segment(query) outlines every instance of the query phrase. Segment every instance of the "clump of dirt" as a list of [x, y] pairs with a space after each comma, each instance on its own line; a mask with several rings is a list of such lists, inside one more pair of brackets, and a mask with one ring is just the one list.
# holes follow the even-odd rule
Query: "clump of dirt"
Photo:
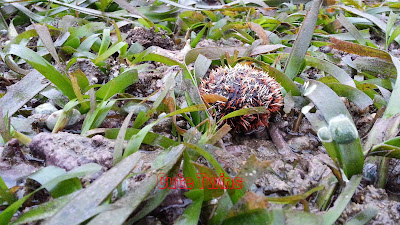
[[[266, 131], [263, 131], [250, 135], [232, 138], [237, 140], [231, 140], [230, 136], [224, 138], [226, 153], [215, 152], [217, 160], [225, 166], [224, 169], [237, 172], [249, 157], [254, 153], [259, 160], [271, 162], [270, 169], [263, 174], [256, 182], [256, 187], [255, 191], [263, 193], [264, 195], [283, 196], [299, 194], [303, 193], [319, 185], [323, 177], [327, 176], [332, 171], [324, 164], [332, 161], [328, 155], [318, 150], [318, 143], [312, 143], [307, 135], [294, 137], [289, 139], [289, 143], [301, 147], [301, 149], [294, 149], [286, 152], [278, 151], [273, 142], [269, 140]], [[296, 157], [294, 161], [288, 161], [288, 158]], [[303, 154], [295, 154], [300, 151]], [[227, 167], [232, 167], [229, 170]]]
[[[0, 80], [0, 94], [4, 94], [7, 92], [7, 88], [12, 85], [18, 82], [18, 74], [11, 70], [10, 69], [3, 60], [0, 60], [0, 75], [1, 73]], [[1, 37], [0, 39], [0, 47], [1, 45]]]
[[180, 67], [178, 66], [175, 66], [167, 68], [160, 67], [155, 70], [151, 72], [147, 72], [139, 73], [138, 78], [139, 76], [139, 81], [132, 85], [127, 88], [126, 93], [132, 94], [136, 97], [146, 97], [161, 89], [164, 85], [165, 87], [166, 80], [162, 78], [171, 75], [175, 75], [181, 71]]
[[225, 39], [222, 38], [216, 41], [215, 41], [211, 39], [203, 39], [197, 44], [196, 48], [207, 47], [239, 47], [244, 45], [244, 43], [239, 40], [235, 38], [231, 38]]
[[108, 81], [108, 76], [104, 73], [89, 59], [82, 58], [78, 58], [76, 62], [68, 69], [68, 72], [73, 72], [79, 69], [86, 75], [91, 85], [96, 84], [101, 84]]
[[307, 69], [302, 73], [301, 73], [300, 77], [304, 79], [310, 79], [317, 80], [323, 77], [323, 74], [319, 73], [319, 70], [317, 68], [311, 67]]
[[29, 175], [37, 170], [37, 167], [32, 163], [26, 159], [25, 153], [26, 151], [22, 145], [21, 146], [17, 139], [13, 139], [6, 143], [5, 147], [0, 147], [0, 156], [1, 154], [0, 163], [0, 175], [1, 177], [8, 187], [12, 187], [17, 185], [22, 181], [24, 177]]
[[[330, 160], [329, 156], [318, 151], [313, 154], [309, 153], [296, 154], [297, 158], [294, 162], [287, 162], [287, 158], [289, 158], [296, 153], [291, 152], [279, 153], [272, 141], [259, 139], [255, 140], [250, 138], [246, 140], [242, 140], [242, 147], [246, 147], [241, 151], [254, 153], [258, 159], [265, 161], [271, 161], [271, 165], [270, 170], [264, 176], [257, 180], [256, 184], [258, 191], [263, 193], [266, 195], [276, 194], [280, 195], [297, 194], [303, 193], [312, 188], [319, 185], [320, 182], [323, 177], [330, 173], [330, 169], [322, 162], [329, 162]], [[226, 148], [230, 150], [238, 147], [230, 146]], [[296, 144], [296, 140], [291, 142]]]
[[394, 41], [389, 45], [388, 50], [389, 52], [395, 56], [398, 57], [400, 56], [400, 45], [395, 41]]
[[0, 44], [1, 46], [5, 46], [7, 43], [9, 39], [7, 33], [7, 31], [5, 30], [0, 30]]
[[71, 170], [81, 165], [89, 163], [97, 163], [101, 165], [106, 169], [112, 168], [112, 164], [114, 143], [100, 135], [97, 135], [91, 138], [88, 138], [75, 134], [61, 132], [56, 134], [48, 133], [41, 133], [35, 136], [29, 146], [33, 155], [41, 159], [45, 160], [46, 165], [54, 165], [63, 168], [67, 170]]
[[278, 196], [282, 195], [284, 196], [288, 194], [295, 195], [303, 193], [319, 185], [324, 177], [325, 177], [332, 171], [322, 162], [329, 162], [330, 158], [325, 154], [311, 155], [313, 154], [300, 154], [297, 162], [292, 164], [288, 163], [281, 159], [273, 160], [271, 164], [271, 171], [256, 182], [258, 189], [266, 195]]
[[388, 177], [389, 175], [386, 187], [388, 191], [392, 192], [393, 194], [400, 195], [400, 164], [398, 159], [391, 159], [390, 162], [389, 172]]
[[164, 224], [174, 224], [174, 223], [178, 217], [182, 215], [185, 209], [192, 201], [184, 196], [183, 194], [186, 190], [178, 189], [172, 189], [165, 199], [164, 200], [150, 215], [155, 217]]
[[155, 72], [141, 73], [138, 75], [139, 79], [136, 83], [132, 85], [127, 88], [126, 93], [132, 94], [136, 97], [146, 97], [152, 94], [156, 91], [157, 91], [160, 86], [161, 88], [161, 80], [160, 80], [163, 76], [163, 74], [156, 71]]
[[121, 69], [123, 71], [128, 68], [128, 65], [122, 61], [115, 57], [111, 56], [106, 60], [108, 75], [108, 79], [110, 79], [110, 80], [116, 77], [121, 73]]
[[374, 122], [373, 123], [377, 111], [375, 107], [371, 107], [371, 106], [364, 109], [361, 109], [352, 102], [346, 99], [347, 98], [342, 98], [343, 101], [350, 114], [351, 114], [355, 124], [359, 133], [360, 137], [362, 137], [366, 136], [372, 127]]
[[130, 23], [128, 23], [120, 27], [119, 28], [119, 29], [121, 33], [125, 33], [129, 32], [132, 28], [132, 24]]
[[153, 27], [149, 29], [147, 29], [140, 27], [135, 27], [135, 28], [129, 31], [128, 33], [128, 37], [126, 38], [126, 42], [130, 45], [131, 45], [136, 42], [140, 43], [143, 47], [147, 48], [151, 46], [156, 46], [160, 47], [164, 49], [173, 50], [175, 47], [173, 40], [169, 37], [167, 32], [161, 29], [157, 32], [155, 32], [155, 28]]
[[[183, 189], [170, 189], [169, 192], [162, 201], [160, 205], [157, 207], [150, 213], [146, 216], [135, 223], [136, 224], [173, 224], [176, 219], [183, 214], [183, 212], [188, 205], [192, 202], [189, 198], [185, 197], [184, 194], [187, 190]], [[136, 166], [132, 172], [139, 175], [132, 177], [127, 179], [127, 185], [129, 190], [134, 190], [143, 185], [143, 182], [146, 182], [146, 178], [153, 175], [152, 172], [147, 172], [152, 169], [152, 164], [159, 154], [162, 154], [163, 150], [157, 149], [153, 151], [140, 151], [142, 154], [140, 159]], [[138, 206], [137, 211], [139, 211], [148, 206], [148, 201], [144, 201]], [[153, 171], [157, 173], [157, 170]]]
[[398, 221], [400, 221], [400, 204], [395, 201], [389, 200], [387, 193], [384, 189], [378, 189], [372, 186], [367, 186], [361, 190], [353, 196], [353, 202], [349, 203], [339, 219], [338, 222], [343, 224], [349, 219], [355, 216], [355, 215], [368, 207], [374, 207], [378, 210], [378, 214], [367, 224], [374, 225], [382, 224], [389, 225], [393, 225], [398, 224]]

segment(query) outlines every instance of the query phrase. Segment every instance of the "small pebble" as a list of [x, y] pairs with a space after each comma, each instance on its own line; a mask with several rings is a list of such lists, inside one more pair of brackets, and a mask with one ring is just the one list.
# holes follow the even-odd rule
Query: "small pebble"
[[49, 115], [57, 111], [57, 109], [53, 104], [49, 103], [46, 103], [42, 104], [38, 106], [33, 110], [32, 114]]
[[[61, 114], [63, 110], [59, 110], [57, 111], [52, 113], [46, 120], [46, 125], [49, 130], [53, 130], [57, 122], [57, 121]], [[80, 121], [81, 115], [79, 111], [75, 109], [74, 108], [71, 116], [66, 126], [66, 128], [70, 127], [74, 125]]]
[[122, 110], [126, 113], [130, 113], [133, 109], [133, 114], [136, 115], [137, 115], [142, 111], [147, 112], [149, 110], [149, 106], [146, 104], [140, 104], [136, 102], [130, 102], [126, 104], [122, 107]]

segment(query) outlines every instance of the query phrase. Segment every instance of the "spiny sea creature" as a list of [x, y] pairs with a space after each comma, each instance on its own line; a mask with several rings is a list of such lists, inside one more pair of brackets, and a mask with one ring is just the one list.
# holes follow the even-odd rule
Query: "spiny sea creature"
[[216, 116], [218, 120], [224, 116], [234, 111], [245, 108], [254, 107], [266, 107], [268, 112], [264, 114], [251, 114], [227, 119], [227, 123], [233, 127], [236, 133], [247, 133], [268, 126], [268, 119], [271, 113], [279, 111], [283, 104], [283, 98], [279, 89], [279, 85], [274, 79], [264, 72], [247, 65], [239, 64], [232, 68], [226, 67], [220, 67], [215, 70], [211, 71], [210, 75], [206, 79], [202, 80], [200, 87], [200, 93], [203, 95], [216, 94], [225, 97], [228, 101], [218, 101], [212, 105], [215, 106], [217, 114]]

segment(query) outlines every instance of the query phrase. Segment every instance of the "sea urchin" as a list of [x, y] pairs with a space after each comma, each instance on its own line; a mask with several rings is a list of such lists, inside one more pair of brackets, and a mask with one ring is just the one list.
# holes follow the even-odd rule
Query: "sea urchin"
[[226, 102], [218, 101], [214, 103], [217, 113], [217, 120], [230, 113], [240, 109], [252, 107], [266, 107], [268, 112], [264, 114], [253, 114], [227, 119], [228, 124], [234, 127], [234, 131], [238, 133], [249, 132], [263, 127], [268, 126], [268, 119], [271, 113], [279, 111], [279, 110], [283, 104], [283, 99], [279, 88], [279, 84], [271, 77], [267, 73], [258, 70], [246, 65], [239, 64], [232, 68], [221, 67], [211, 72], [208, 78], [203, 80], [200, 86], [200, 92], [202, 95], [213, 94], [217, 94], [223, 96], [228, 99]]

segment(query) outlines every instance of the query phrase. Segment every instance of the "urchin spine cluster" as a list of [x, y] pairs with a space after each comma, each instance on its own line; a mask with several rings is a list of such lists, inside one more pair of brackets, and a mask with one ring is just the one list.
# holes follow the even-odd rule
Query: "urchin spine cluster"
[[283, 104], [283, 98], [279, 89], [279, 84], [271, 77], [267, 73], [258, 70], [250, 66], [239, 64], [232, 68], [226, 67], [220, 67], [210, 73], [209, 77], [203, 80], [200, 86], [200, 94], [217, 94], [225, 97], [229, 100], [225, 102], [218, 101], [214, 105], [217, 112], [217, 120], [230, 113], [240, 109], [252, 107], [266, 107], [268, 112], [264, 114], [257, 114], [245, 115], [238, 117], [234, 117], [227, 120], [228, 124], [232, 126], [237, 133], [248, 132], [259, 129], [261, 127], [268, 126], [268, 119], [271, 113], [279, 111]]

